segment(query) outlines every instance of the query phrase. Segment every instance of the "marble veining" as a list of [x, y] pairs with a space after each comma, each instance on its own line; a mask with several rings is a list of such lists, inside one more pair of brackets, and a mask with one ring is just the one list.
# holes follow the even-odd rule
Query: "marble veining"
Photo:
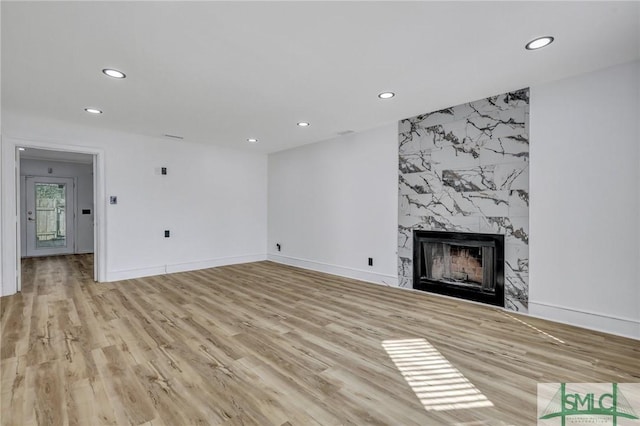
[[412, 233], [414, 229], [505, 234], [505, 304], [508, 309], [526, 312], [528, 303], [529, 177], [529, 89], [527, 88], [405, 119], [399, 122], [399, 197], [398, 268], [400, 286], [412, 288]]

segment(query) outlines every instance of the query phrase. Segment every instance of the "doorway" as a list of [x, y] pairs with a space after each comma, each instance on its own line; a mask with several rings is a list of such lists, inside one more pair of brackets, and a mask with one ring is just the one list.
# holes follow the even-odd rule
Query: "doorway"
[[[17, 148], [18, 177], [17, 186], [19, 197], [19, 219], [18, 247], [19, 259], [44, 256], [90, 254], [98, 254], [98, 248], [101, 238], [98, 225], [97, 198], [101, 192], [95, 178], [98, 163], [96, 154], [67, 151], [60, 151], [25, 146]], [[96, 258], [94, 265], [94, 280], [99, 281], [101, 262]], [[17, 290], [21, 289], [22, 262], [19, 261], [17, 271]]]
[[25, 208], [26, 220], [25, 233], [26, 253], [27, 257], [72, 254], [76, 252], [75, 237], [76, 225], [75, 178], [58, 178], [30, 176], [25, 178], [26, 204]]

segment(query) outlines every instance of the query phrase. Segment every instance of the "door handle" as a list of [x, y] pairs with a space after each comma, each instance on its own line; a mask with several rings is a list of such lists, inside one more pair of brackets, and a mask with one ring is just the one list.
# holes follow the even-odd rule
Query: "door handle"
[[30, 221], [35, 221], [35, 219], [30, 217], [27, 219]]

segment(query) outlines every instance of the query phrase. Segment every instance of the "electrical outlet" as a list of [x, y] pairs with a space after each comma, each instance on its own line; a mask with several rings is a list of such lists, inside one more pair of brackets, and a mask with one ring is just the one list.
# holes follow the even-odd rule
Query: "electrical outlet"
[[117, 204], [117, 196], [110, 196], [110, 199], [109, 197], [110, 204], [114, 205]]
[[167, 175], [167, 168], [165, 167], [161, 167], [161, 175]]
[[165, 238], [169, 238], [170, 236], [170, 230], [165, 230], [164, 232], [164, 236]]
[[368, 260], [368, 264], [369, 266], [373, 266], [373, 258], [369, 257]]

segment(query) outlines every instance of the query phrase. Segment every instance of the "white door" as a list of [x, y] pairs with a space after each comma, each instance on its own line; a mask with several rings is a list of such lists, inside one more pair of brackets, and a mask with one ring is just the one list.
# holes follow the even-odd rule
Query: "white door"
[[43, 256], [48, 255], [71, 254], [75, 252], [74, 227], [75, 206], [74, 201], [74, 179], [70, 178], [26, 177], [26, 256]]

